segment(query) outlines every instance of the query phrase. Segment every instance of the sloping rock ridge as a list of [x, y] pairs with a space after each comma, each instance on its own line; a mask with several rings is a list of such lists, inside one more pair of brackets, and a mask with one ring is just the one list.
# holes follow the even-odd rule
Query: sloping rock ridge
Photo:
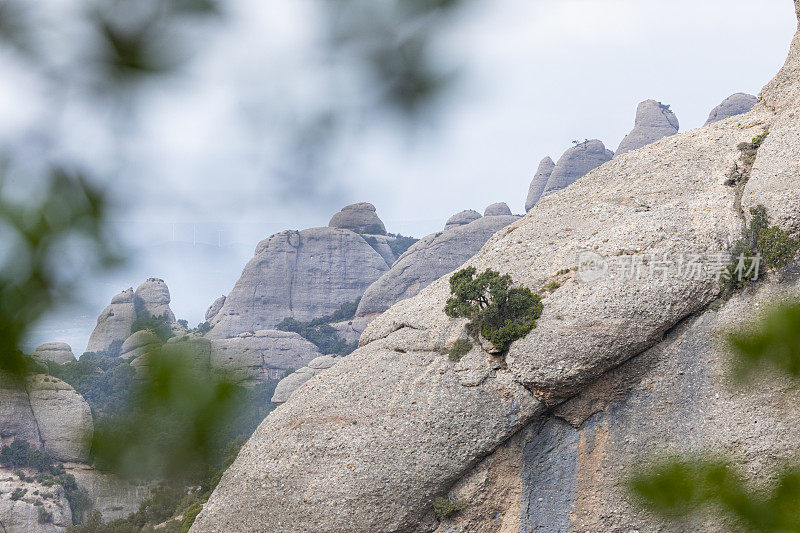
[[356, 314], [360, 316], [373, 315], [385, 311], [398, 301], [415, 296], [421, 290], [440, 277], [454, 270], [477, 252], [493, 234], [520, 218], [506, 215], [480, 217], [467, 224], [461, 225], [450, 224], [445, 231], [426, 236], [407, 250], [394, 265], [368, 288], [361, 299]]
[[679, 130], [679, 122], [675, 114], [665, 105], [654, 100], [645, 100], [638, 105], [634, 128], [621, 142], [615, 153], [615, 157], [655, 142], [665, 137], [676, 134]]
[[[734, 241], [742, 235], [743, 219], [735, 189], [726, 185], [729, 170], [742, 158], [737, 146], [770, 128], [780, 132], [770, 150], [760, 154], [743, 196], [751, 203], [769, 203], [769, 217], [783, 225], [797, 220], [798, 205], [787, 201], [796, 188], [796, 150], [800, 129], [795, 113], [800, 102], [800, 38], [796, 36], [785, 68], [762, 91], [758, 105], [746, 115], [666, 138], [602, 165], [571, 186], [548, 195], [526, 217], [495, 234], [468, 264], [512, 274], [517, 283], [536, 289], [556, 279], [561, 286], [546, 297], [544, 312], [535, 330], [512, 345], [505, 364], [476, 346], [456, 364], [441, 353], [466, 334], [464, 320], [450, 320], [441, 312], [449, 293], [447, 277], [437, 280], [414, 297], [400, 301], [366, 328], [358, 350], [304, 384], [262, 423], [223, 478], [196, 521], [192, 531], [411, 531], [458, 530], [458, 524], [437, 522], [431, 504], [436, 497], [491, 484], [495, 473], [510, 481], [510, 497], [520, 494], [521, 511], [502, 511], [500, 502], [488, 498], [477, 502], [513, 530], [578, 531], [651, 530], [608, 492], [621, 471], [615, 462], [648, 442], [653, 450], [674, 435], [689, 444], [715, 432], [719, 443], [742, 443], [742, 457], [755, 460], [753, 472], [767, 462], [779, 462], [796, 441], [796, 434], [771, 437], [775, 417], [794, 416], [796, 402], [782, 397], [780, 384], [729, 398], [719, 391], [720, 405], [706, 405], [719, 382], [702, 333], [715, 327], [714, 311], [704, 311], [720, 292], [712, 258], [729, 256]], [[704, 275], [687, 276], [668, 262], [699, 255]], [[749, 303], [735, 298], [719, 312], [736, 317], [751, 314]], [[608, 403], [607, 387], [614, 388], [613, 369], [623, 376], [619, 404]], [[657, 415], [667, 424], [681, 412], [689, 418], [666, 431], [649, 420]], [[515, 478], [511, 446], [522, 447], [521, 474]], [[765, 416], [765, 431], [752, 425], [750, 408]], [[646, 275], [627, 275], [627, 264], [646, 265]], [[639, 431], [640, 443], [625, 443], [625, 434]], [[723, 524], [701, 525], [689, 530], [716, 531]], [[694, 403], [680, 397], [680, 391], [699, 394]], [[557, 408], [569, 427], [548, 415]], [[766, 413], [770, 405], [783, 405], [782, 413]], [[787, 287], [778, 278], [764, 288]], [[565, 483], [554, 491], [548, 479]], [[676, 414], [664, 408], [672, 398]], [[479, 521], [480, 510], [465, 515]], [[692, 332], [682, 341], [682, 327]]]

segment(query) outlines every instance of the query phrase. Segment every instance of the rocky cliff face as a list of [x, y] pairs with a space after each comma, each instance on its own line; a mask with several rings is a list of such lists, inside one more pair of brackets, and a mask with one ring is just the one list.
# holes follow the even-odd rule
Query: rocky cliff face
[[548, 181], [555, 167], [555, 164], [549, 156], [541, 161], [532, 181], [530, 185], [528, 194], [525, 205], [526, 212], [530, 210], [539, 200], [545, 189]]
[[[12, 471], [0, 468], [0, 531], [7, 533], [55, 533], [63, 531], [73, 524], [70, 506], [63, 489], [60, 485], [47, 486], [34, 481], [23, 481]], [[15, 491], [24, 491], [24, 495], [16, 500], [11, 500], [11, 494]], [[49, 513], [47, 520], [39, 520], [40, 512]], [[33, 472], [25, 472], [32, 477]]]
[[92, 433], [93, 425], [90, 409], [84, 398], [70, 386], [54, 377], [43, 375], [32, 375], [22, 385], [0, 375], [0, 445], [6, 445], [17, 439], [25, 440], [49, 453], [55, 460], [67, 462], [86, 462], [89, 457], [85, 436]]
[[348, 229], [330, 228], [317, 228], [300, 231], [287, 231], [274, 235], [258, 244], [254, 257], [246, 266], [240, 278], [216, 315], [211, 321], [212, 329], [207, 336], [213, 338], [234, 337], [244, 332], [271, 329], [284, 318], [291, 317], [304, 321], [328, 315], [338, 309], [342, 303], [355, 301], [376, 280], [390, 268], [387, 262], [362, 236]]
[[76, 359], [69, 344], [57, 342], [52, 342], [48, 343], [45, 343], [37, 347], [33, 356], [42, 361], [49, 361], [61, 364], [75, 361]]
[[578, 144], [567, 150], [557, 162], [549, 178], [542, 194], [542, 198], [550, 195], [569, 186], [592, 170], [612, 159], [615, 154], [606, 148], [602, 142], [596, 139]]
[[637, 109], [634, 128], [622, 141], [615, 153], [615, 157], [655, 142], [665, 137], [676, 134], [679, 129], [679, 123], [675, 114], [666, 106], [654, 100], [647, 100], [640, 103]]
[[744, 93], [736, 93], [723, 100], [723, 102], [711, 111], [707, 120], [706, 125], [748, 112], [754, 107], [758, 97]]
[[[464, 321], [447, 319], [442, 310], [449, 293], [447, 277], [439, 279], [414, 297], [398, 303], [366, 327], [359, 350], [308, 381], [262, 423], [226, 474], [195, 523], [193, 531], [267, 530], [288, 531], [489, 531], [500, 525], [511, 531], [651, 531], [647, 522], [619, 500], [616, 485], [625, 462], [641, 450], [658, 449], [676, 441], [689, 445], [711, 437], [711, 443], [732, 444], [751, 472], [794, 454], [797, 434], [772, 435], [783, 419], [797, 430], [796, 392], [775, 384], [734, 394], [721, 389], [715, 331], [723, 318], [739, 319], [753, 315], [747, 295], [738, 296], [717, 314], [706, 307], [720, 292], [713, 270], [713, 257], [728, 257], [734, 240], [741, 236], [744, 218], [735, 188], [725, 185], [730, 171], [742, 159], [738, 146], [769, 129], [777, 133], [764, 144], [744, 193], [744, 204], [766, 204], [772, 220], [797, 233], [796, 170], [800, 128], [795, 114], [800, 101], [800, 35], [783, 70], [762, 92], [759, 104], [747, 115], [669, 138], [613, 159], [570, 187], [547, 195], [526, 217], [497, 233], [467, 264], [511, 273], [516, 281], [533, 289], [557, 279], [562, 285], [545, 299], [545, 310], [535, 330], [512, 345], [504, 363], [476, 346], [456, 365], [441, 353], [465, 334]], [[472, 523], [439, 523], [433, 515], [432, 500], [453, 490], [477, 495], [462, 517]], [[673, 263], [642, 276], [625, 276], [625, 265], [698, 255], [704, 259], [703, 275], [684, 277]], [[790, 279], [775, 278], [761, 290], [785, 293], [797, 287]], [[505, 502], [479, 489], [496, 487]], [[698, 530], [716, 531], [722, 524], [700, 525]], [[583, 265], [579, 273], [563, 271]]]
[[149, 278], [134, 291], [130, 288], [113, 297], [111, 303], [98, 317], [97, 324], [91, 335], [86, 351], [117, 356], [123, 343], [132, 333], [132, 328], [137, 320], [149, 317], [163, 317], [172, 328], [175, 333], [184, 333], [176, 322], [174, 314], [169, 306], [171, 300], [168, 287], [162, 279], [156, 278]]

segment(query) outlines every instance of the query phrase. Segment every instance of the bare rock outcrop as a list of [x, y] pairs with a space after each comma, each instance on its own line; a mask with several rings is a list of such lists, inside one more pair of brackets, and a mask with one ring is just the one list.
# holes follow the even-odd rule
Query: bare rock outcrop
[[[12, 470], [0, 469], [0, 531], [7, 533], [55, 533], [62, 532], [73, 523], [72, 512], [64, 490], [61, 485], [55, 484], [48, 485], [35, 481], [21, 480]], [[23, 496], [15, 500], [11, 498], [14, 491], [21, 491]], [[35, 471], [25, 472], [27, 479], [35, 478]], [[40, 516], [46, 517], [40, 521]]]
[[212, 321], [217, 315], [225, 303], [226, 297], [224, 294], [214, 301], [210, 307], [206, 310], [205, 317], [206, 322]]
[[0, 375], [0, 444], [8, 444], [16, 439], [25, 440], [49, 453], [56, 460], [68, 462], [88, 462], [89, 452], [86, 442], [86, 436], [91, 435], [93, 424], [90, 408], [82, 396], [70, 386], [55, 377], [37, 374], [28, 377], [24, 383], [18, 383]]
[[[530, 335], [512, 344], [504, 365], [477, 345], [455, 365], [442, 354], [456, 339], [466, 337], [464, 321], [447, 319], [442, 310], [450, 291], [447, 277], [441, 278], [412, 298], [401, 301], [372, 322], [362, 336], [360, 348], [298, 389], [261, 424], [224, 476], [193, 526], [193, 531], [434, 531], [438, 526], [430, 503], [453, 488], [522, 428], [551, 420], [547, 410], [592, 391], [592, 384], [615, 369], [640, 361], [646, 374], [648, 351], [676, 347], [665, 340], [694, 318], [711, 316], [703, 311], [720, 293], [714, 257], [729, 259], [733, 243], [742, 235], [743, 221], [736, 188], [726, 185], [730, 169], [742, 159], [738, 147], [771, 126], [785, 128], [777, 138], [793, 143], [800, 137], [800, 124], [795, 116], [800, 99], [800, 35], [796, 36], [785, 68], [763, 89], [759, 105], [736, 121], [724, 121], [671, 137], [616, 158], [558, 194], [547, 196], [524, 218], [495, 234], [467, 265], [510, 273], [517, 283], [536, 289], [557, 278], [562, 285], [546, 297], [543, 315]], [[745, 460], [750, 474], [794, 456], [800, 423], [795, 390], [767, 382], [762, 389], [726, 396], [703, 384], [704, 372], [711, 373], [708, 383], [720, 383], [713, 365], [704, 365], [700, 336], [679, 343], [701, 363], [682, 367], [700, 373], [697, 379], [681, 378], [681, 366], [665, 366], [645, 380], [653, 384], [623, 398], [618, 412], [592, 418], [598, 404], [586, 400], [561, 412], [564, 418], [577, 422], [586, 432], [548, 436], [527, 445], [526, 482], [534, 486], [541, 480], [553, 479], [576, 480], [563, 496], [552, 492], [552, 483], [527, 492], [537, 500], [527, 500], [525, 520], [539, 512], [546, 531], [568, 531], [578, 519], [582, 531], [628, 530], [637, 517], [603, 491], [619, 482], [618, 460], [639, 449], [657, 450], [675, 442], [708, 444], [701, 437], [716, 432], [713, 442], [726, 443]], [[775, 200], [768, 215], [780, 224], [796, 219], [800, 205], [782, 204], [780, 192], [796, 186], [796, 151], [785, 157], [776, 145], [762, 184], [744, 187], [752, 202], [763, 203], [759, 191], [769, 191]], [[579, 488], [584, 499], [562, 505], [576, 513], [541, 512], [546, 497], [574, 498]], [[680, 271], [681, 257], [700, 256], [700, 274], [693, 278]], [[647, 264], [646, 274], [628, 276], [626, 264]], [[683, 365], [681, 353], [667, 352], [663, 362]], [[788, 419], [792, 429], [776, 438], [770, 428], [782, 427]], [[650, 412], [662, 414], [663, 423], [650, 425]], [[766, 417], [765, 430], [752, 423]], [[747, 315], [752, 307], [745, 301], [741, 313]]]
[[134, 333], [127, 338], [121, 347], [119, 357], [125, 359], [132, 360], [158, 349], [162, 344], [162, 340], [155, 334], [148, 330], [142, 330]]
[[174, 314], [169, 306], [171, 300], [169, 290], [165, 282], [158, 278], [149, 278], [137, 288], [135, 292], [130, 288], [115, 296], [108, 307], [99, 315], [96, 326], [91, 335], [86, 351], [105, 354], [113, 356], [118, 356], [123, 343], [131, 336], [133, 327], [138, 320], [153, 317], [159, 318], [163, 317], [170, 326], [174, 334], [180, 335], [186, 332], [176, 321]]
[[446, 231], [428, 235], [416, 243], [384, 274], [368, 288], [361, 299], [357, 311], [357, 316], [367, 316], [383, 312], [399, 301], [414, 296], [435, 280], [458, 267], [480, 250], [480, 249], [493, 234], [520, 219], [513, 216], [488, 216], [479, 218], [468, 224], [451, 226]]
[[295, 333], [271, 330], [262, 330], [252, 333], [243, 333], [236, 337], [211, 340], [210, 362], [213, 366], [230, 370], [241, 375], [244, 382], [255, 383], [278, 379], [290, 368], [299, 369], [321, 355], [316, 346]]
[[75, 361], [76, 359], [69, 344], [58, 342], [48, 342], [37, 347], [33, 356], [42, 361], [49, 361], [61, 364]]
[[757, 102], [757, 97], [746, 93], [735, 93], [724, 100], [716, 107], [711, 111], [707, 120], [706, 125], [749, 112], [754, 107]]
[[131, 329], [137, 318], [137, 313], [134, 301], [134, 290], [130, 288], [113, 297], [109, 306], [104, 309], [98, 318], [97, 324], [90, 337], [86, 350], [87, 352], [104, 353], [111, 351], [116, 351], [131, 333]]
[[606, 148], [602, 142], [596, 139], [580, 143], [567, 150], [559, 159], [549, 178], [541, 198], [543, 198], [569, 186], [592, 170], [611, 160], [615, 154]]
[[485, 209], [484, 216], [510, 216], [513, 214], [511, 210], [508, 205], [504, 202], [500, 202], [491, 204]]
[[526, 212], [530, 210], [540, 199], [546, 187], [548, 181], [555, 167], [555, 164], [552, 159], [548, 156], [541, 161], [532, 181], [531, 182], [526, 200], [525, 207]]
[[284, 318], [291, 317], [303, 321], [325, 316], [337, 310], [343, 303], [355, 301], [376, 280], [390, 268], [387, 262], [362, 236], [349, 230], [334, 228], [315, 228], [301, 231], [285, 231], [262, 241], [256, 248], [254, 258], [246, 265], [240, 278], [211, 322], [212, 328], [206, 337], [219, 339], [233, 337], [245, 332], [271, 329]]
[[371, 203], [364, 202], [346, 206], [332, 217], [329, 223], [329, 227], [349, 230], [361, 234], [386, 235], [386, 230], [384, 224], [377, 215], [375, 206]]
[[447, 221], [445, 225], [445, 230], [464, 225], [466, 225], [479, 219], [483, 216], [475, 210], [465, 210], [451, 216]]
[[169, 306], [171, 299], [169, 290], [164, 280], [157, 278], [149, 278], [135, 290], [135, 301], [138, 313], [145, 312], [154, 317], [165, 317], [169, 323], [175, 323], [175, 316]]
[[676, 116], [668, 106], [654, 100], [647, 100], [640, 103], [637, 108], [634, 128], [621, 142], [614, 157], [618, 157], [623, 154], [655, 142], [665, 137], [679, 133], [679, 122]]
[[279, 382], [275, 389], [271, 402], [274, 403], [282, 403], [286, 402], [293, 392], [306, 382], [316, 375], [333, 366], [340, 358], [329, 355], [323, 355], [312, 360], [304, 367], [299, 369], [285, 377]]

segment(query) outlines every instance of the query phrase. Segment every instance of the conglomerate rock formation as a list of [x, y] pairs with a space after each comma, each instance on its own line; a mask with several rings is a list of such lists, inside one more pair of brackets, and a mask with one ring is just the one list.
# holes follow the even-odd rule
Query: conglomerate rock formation
[[548, 181], [556, 165], [548, 155], [540, 163], [530, 185], [528, 195], [526, 199], [525, 208], [526, 212], [530, 210], [540, 199], [546, 187]]
[[399, 301], [413, 296], [443, 275], [454, 270], [477, 252], [494, 233], [519, 219], [518, 217], [503, 215], [480, 217], [466, 224], [449, 223], [444, 231], [426, 236], [410, 247], [396, 263], [367, 289], [360, 301], [356, 314], [360, 316], [368, 316], [383, 312]]
[[621, 142], [613, 157], [618, 157], [625, 153], [653, 143], [665, 137], [676, 134], [679, 129], [679, 121], [673, 112], [665, 105], [654, 100], [647, 100], [640, 103], [637, 109], [634, 128]]
[[[245, 267], [239, 280], [223, 301], [217, 300], [208, 313], [212, 328], [206, 337], [218, 339], [235, 337], [242, 333], [271, 329], [283, 319], [289, 317], [302, 321], [306, 321], [331, 314], [343, 304], [357, 300], [372, 283], [388, 270], [395, 260], [389, 244], [393, 238], [385, 235], [385, 229], [371, 204], [362, 203], [347, 207], [331, 219], [332, 227], [280, 232], [260, 242], [256, 248], [254, 257]], [[366, 230], [380, 233], [366, 234]]]
[[[446, 275], [373, 320], [362, 335], [360, 348], [329, 369], [309, 379], [260, 425], [227, 472], [194, 524], [193, 531], [489, 531], [502, 525], [505, 531], [652, 531], [652, 523], [619, 495], [620, 477], [640, 453], [673, 445], [717, 444], [732, 453], [752, 474], [794, 458], [800, 425], [795, 388], [772, 382], [735, 393], [725, 389], [716, 327], [752, 318], [754, 304], [797, 291], [797, 263], [771, 277], [755, 294], [739, 294], [716, 311], [708, 307], [721, 293], [713, 258], [727, 256], [742, 233], [748, 205], [764, 204], [772, 221], [798, 235], [797, 171], [800, 142], [800, 33], [782, 70], [762, 91], [759, 103], [747, 114], [665, 139], [609, 161], [566, 189], [551, 192], [524, 218], [497, 232], [467, 264], [511, 274], [517, 283], [537, 290], [553, 280], [561, 285], [544, 299], [544, 312], [533, 332], [512, 345], [504, 362], [476, 346], [456, 364], [442, 354], [458, 339], [467, 337], [464, 320], [449, 319], [442, 310], [450, 291]], [[739, 146], [767, 130], [771, 132], [759, 151], [740, 206], [738, 189], [728, 185], [730, 170], [743, 162]], [[453, 520], [437, 521], [431, 505], [435, 497], [465, 494], [468, 507]], [[626, 276], [626, 264], [651, 264], [656, 257], [668, 263], [641, 276]], [[680, 257], [701, 256], [699, 275], [680, 276]], [[724, 522], [692, 524], [688, 530], [719, 531]]]
[[587, 174], [587, 173], [613, 158], [614, 153], [606, 148], [600, 140], [595, 139], [579, 143], [567, 150], [559, 159], [551, 173], [541, 197], [541, 199], [567, 187]]
[[707, 120], [706, 125], [748, 112], [754, 107], [757, 101], [757, 97], [746, 93], [735, 93], [727, 98], [711, 111]]

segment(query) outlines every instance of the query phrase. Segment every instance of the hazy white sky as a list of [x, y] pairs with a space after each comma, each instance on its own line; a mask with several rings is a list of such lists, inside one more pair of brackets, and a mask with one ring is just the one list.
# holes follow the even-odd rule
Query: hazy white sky
[[631, 127], [637, 102], [651, 97], [673, 106], [684, 131], [702, 125], [711, 109], [732, 92], [757, 93], [783, 63], [796, 23], [791, 0], [726, 0], [474, 0], [457, 25], [442, 37], [441, 58], [460, 67], [460, 79], [435, 117], [412, 133], [387, 118], [383, 127], [371, 126], [336, 149], [334, 164], [314, 186], [304, 183], [287, 196], [276, 193], [276, 177], [269, 164], [270, 133], [265, 131], [284, 105], [310, 105], [327, 94], [315, 74], [321, 61], [310, 42], [309, 10], [296, 0], [263, 1], [238, 1], [235, 17], [221, 38], [213, 42], [188, 81], [156, 101], [150, 123], [154, 125], [138, 149], [148, 168], [135, 183], [151, 182], [166, 201], [149, 214], [149, 221], [187, 221], [204, 220], [263, 223], [266, 231], [326, 224], [332, 213], [347, 202], [372, 201], [390, 230], [420, 235], [437, 230], [451, 213], [468, 208], [481, 209], [493, 201], [506, 201], [516, 213], [522, 211], [528, 183], [540, 159], [548, 154], [555, 159], [576, 139], [599, 138], [613, 151]]
[[[330, 65], [319, 43], [313, 0], [231, 0], [231, 14], [185, 75], [149, 92], [136, 134], [107, 130], [79, 103], [59, 102], [53, 123], [60, 133], [61, 150], [88, 158], [103, 156], [119, 174], [112, 183], [122, 206], [114, 218], [126, 235], [154, 244], [175, 238], [192, 241], [195, 225], [201, 242], [243, 243], [206, 273], [198, 262], [167, 258], [168, 254], [151, 247], [151, 257], [137, 257], [143, 265], [100, 283], [73, 337], [62, 337], [80, 350], [88, 334], [87, 327], [113, 294], [152, 275], [168, 279], [176, 313], [196, 324], [215, 297], [231, 288], [257, 241], [281, 230], [326, 225], [332, 214], [344, 205], [360, 201], [374, 202], [389, 231], [418, 236], [439, 230], [451, 213], [470, 208], [482, 211], [487, 204], [503, 200], [521, 214], [530, 180], [543, 156], [558, 158], [574, 139], [599, 138], [613, 151], [632, 126], [637, 103], [649, 97], [671, 105], [685, 131], [703, 125], [711, 108], [733, 92], [757, 93], [782, 65], [797, 25], [792, 0], [472, 0], [453, 26], [442, 32], [438, 59], [459, 70], [459, 79], [436, 113], [411, 130], [386, 115], [346, 124], [352, 134], [333, 146], [331, 164], [315, 174], [289, 176], [273, 158], [285, 126], [305, 117], [332, 101], [347, 109], [359, 106], [352, 93], [327, 84]], [[29, 75], [27, 67], [0, 50], [0, 144], [25, 143], [30, 125], [53, 112], [52, 96]], [[62, 340], [50, 330], [41, 333], [41, 340]]]

